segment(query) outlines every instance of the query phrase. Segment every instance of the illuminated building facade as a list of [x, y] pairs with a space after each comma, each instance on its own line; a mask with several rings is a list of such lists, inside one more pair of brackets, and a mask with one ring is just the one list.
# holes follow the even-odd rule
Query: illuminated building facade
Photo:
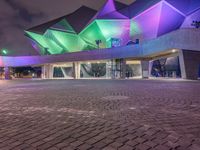
[[[43, 78], [108, 78], [127, 78], [142, 77], [146, 78], [151, 77], [160, 77], [177, 78], [196, 79], [199, 77], [200, 59], [200, 33], [198, 23], [200, 20], [200, 0], [137, 0], [131, 4], [127, 5], [113, 0], [107, 0], [103, 7], [97, 11], [89, 7], [83, 6], [76, 10], [75, 12], [32, 28], [25, 31], [25, 35], [30, 39], [34, 48], [39, 52], [40, 56], [25, 57], [11, 58], [5, 58], [5, 62], [9, 62], [7, 66], [42, 65], [42, 74]], [[8, 59], [16, 60], [14, 63]]]

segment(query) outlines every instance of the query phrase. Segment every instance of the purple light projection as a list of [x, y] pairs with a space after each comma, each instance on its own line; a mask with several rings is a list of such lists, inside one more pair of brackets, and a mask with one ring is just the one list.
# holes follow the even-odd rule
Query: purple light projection
[[180, 28], [180, 27], [183, 22], [185, 17], [184, 16], [181, 12], [170, 5], [166, 2], [165, 1], [161, 1], [135, 17], [132, 19], [132, 23], [131, 27], [133, 31], [132, 30], [132, 35], [134, 39], [138, 38], [141, 40], [145, 40], [155, 38], [162, 35], [177, 29]]
[[193, 11], [198, 10], [200, 7], [200, 0], [165, 0], [170, 4], [174, 6], [174, 8], [175, 8], [182, 12], [182, 13], [186, 15], [190, 15]]
[[98, 14], [97, 18], [101, 16], [105, 15], [112, 12], [116, 11], [114, 1], [112, 0], [108, 0], [103, 7], [98, 13]]
[[183, 22], [185, 18], [184, 14], [180, 13], [178, 10], [173, 7], [169, 6], [167, 2], [163, 2], [162, 5], [162, 10], [160, 18], [159, 27], [157, 35], [160, 36], [167, 33], [172, 31], [175, 30], [179, 29]]
[[104, 16], [99, 16], [98, 19], [127, 19], [129, 18], [116, 11], [115, 11], [113, 12], [112, 12], [108, 14], [102, 15]]
[[200, 10], [197, 11], [186, 17], [185, 21], [184, 22], [181, 27], [182, 28], [193, 28], [193, 26], [191, 26], [192, 22], [195, 21], [200, 21]]
[[127, 19], [129, 18], [124, 15], [118, 12], [116, 9], [114, 0], [108, 0], [105, 4], [96, 15], [92, 20], [93, 21], [96, 19]]
[[41, 53], [41, 51], [37, 43], [31, 39], [30, 39], [32, 47], [39, 53]]
[[131, 33], [133, 40], [136, 39], [144, 40], [154, 38], [157, 36], [157, 33], [159, 25], [161, 11], [162, 5], [162, 3], [161, 2], [153, 6], [137, 16], [132, 19], [131, 30], [132, 30]]

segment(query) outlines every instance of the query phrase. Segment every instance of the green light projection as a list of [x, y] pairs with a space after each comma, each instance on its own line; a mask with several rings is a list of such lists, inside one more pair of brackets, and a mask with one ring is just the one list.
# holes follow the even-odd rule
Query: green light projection
[[47, 38], [42, 35], [35, 33], [27, 31], [26, 32], [26, 33], [29, 37], [35, 41], [37, 41], [37, 43], [45, 49], [47, 49], [47, 50], [50, 54], [54, 54], [63, 53], [63, 48], [62, 48], [58, 45], [52, 40]]
[[118, 21], [104, 20], [98, 20], [96, 21], [98, 25], [98, 26], [103, 34], [103, 35], [107, 41], [108, 37], [109, 38], [122, 35], [122, 31], [123, 32], [121, 29], [123, 28], [119, 26]]
[[142, 32], [138, 24], [138, 23], [133, 20], [131, 20], [130, 25], [130, 35], [132, 40], [135, 40], [132, 38], [136, 38], [133, 36], [137, 35], [140, 35]]
[[[119, 20], [120, 19], [116, 20], [98, 20], [96, 21], [103, 35], [106, 40], [107, 41], [108, 41], [112, 38], [117, 38], [121, 40], [122, 44], [126, 44], [129, 41], [130, 37], [130, 21], [127, 19], [123, 19]], [[107, 44], [108, 46], [108, 43]]]
[[97, 47], [96, 42], [96, 40], [101, 40], [102, 42], [102, 44], [100, 44], [100, 48], [105, 48], [106, 46], [106, 40], [97, 23], [96, 22], [95, 20], [93, 23], [92, 23], [88, 26], [79, 34], [81, 38], [85, 41], [90, 45], [94, 47]]
[[28, 36], [39, 44], [41, 48], [40, 48], [43, 52], [47, 48], [50, 54], [60, 54], [66, 52], [74, 52], [86, 50], [90, 50], [97, 49], [98, 47], [96, 43], [96, 40], [101, 40], [101, 42], [99, 46], [100, 50], [102, 48], [110, 48], [111, 46], [111, 39], [113, 38], [117, 38], [121, 40], [123, 45], [127, 45], [126, 44], [130, 39], [130, 25], [132, 29], [135, 26], [131, 25], [130, 24], [130, 20], [126, 19], [109, 19], [111, 20], [105, 19], [99, 19], [94, 21], [85, 28], [82, 32], [77, 35], [73, 29], [68, 23], [64, 18], [63, 20], [49, 28], [45, 33], [46, 34], [42, 35], [36, 33], [30, 32], [26, 32]]
[[84, 50], [87, 45], [78, 35], [70, 33], [57, 31], [55, 30], [51, 30], [51, 29], [47, 31], [48, 37], [53, 40], [59, 45], [65, 49], [67, 53], [68, 52], [76, 52], [82, 50]]
[[102, 40], [102, 45], [100, 45], [100, 48], [108, 48], [111, 46], [108, 43], [111, 38], [117, 38], [121, 39], [123, 44], [126, 44], [130, 39], [130, 21], [127, 19], [115, 20], [117, 19], [107, 20], [109, 19], [103, 20], [96, 20], [91, 24], [84, 30], [80, 33], [81, 38], [82, 38], [86, 41], [90, 42], [91, 44], [96, 45], [95, 40]]

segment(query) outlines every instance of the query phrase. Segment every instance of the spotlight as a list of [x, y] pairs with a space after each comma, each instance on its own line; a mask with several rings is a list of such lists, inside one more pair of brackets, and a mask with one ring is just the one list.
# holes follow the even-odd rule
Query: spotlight
[[177, 51], [174, 49], [173, 48], [172, 53], [175, 53]]

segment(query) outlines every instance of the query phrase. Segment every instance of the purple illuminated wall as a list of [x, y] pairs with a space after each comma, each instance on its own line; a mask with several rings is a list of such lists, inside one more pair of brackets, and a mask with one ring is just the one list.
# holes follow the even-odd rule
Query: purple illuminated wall
[[174, 30], [179, 29], [185, 18], [181, 13], [169, 5], [167, 4], [169, 3], [163, 2], [162, 5], [162, 9], [160, 17], [159, 27], [157, 35], [159, 36], [167, 33]]
[[189, 15], [195, 11], [196, 10], [200, 8], [200, 0], [166, 0], [168, 3], [177, 9], [181, 12], [185, 14], [185, 15]]
[[182, 28], [195, 28], [191, 25], [193, 21], [200, 21], [200, 10], [199, 10], [197, 11], [186, 17], [186, 18], [183, 24], [182, 23]]
[[162, 4], [160, 3], [157, 4], [144, 12], [137, 16], [132, 19], [131, 30], [131, 34], [133, 39], [139, 39], [141, 40], [155, 38], [157, 37], [157, 32], [159, 27], [159, 23], [161, 11]]
[[115, 7], [114, 2], [113, 0], [108, 0], [100, 11], [99, 10], [98, 16], [102, 16], [112, 12], [115, 11]]
[[131, 24], [132, 30], [132, 34], [131, 34], [133, 39], [136, 38], [140, 38], [138, 39], [145, 40], [155, 38], [162, 35], [177, 29], [179, 29], [184, 20], [185, 17], [178, 11], [172, 7], [166, 2], [160, 2], [155, 5], [151, 7], [145, 11], [133, 18], [132, 19], [132, 26]]

